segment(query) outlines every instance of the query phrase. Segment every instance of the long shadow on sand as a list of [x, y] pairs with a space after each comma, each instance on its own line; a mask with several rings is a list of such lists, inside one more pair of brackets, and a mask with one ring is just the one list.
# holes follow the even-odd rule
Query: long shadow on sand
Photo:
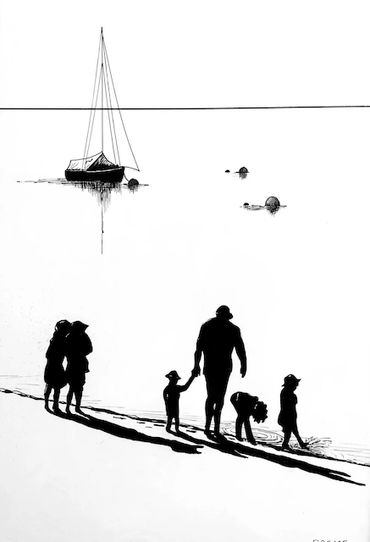
[[[112, 435], [120, 438], [160, 445], [167, 446], [176, 452], [192, 454], [200, 454], [198, 448], [206, 447], [241, 458], [254, 457], [272, 462], [288, 468], [296, 468], [309, 473], [323, 476], [330, 479], [360, 486], [366, 485], [352, 480], [347, 473], [320, 466], [286, 454], [272, 453], [252, 446], [248, 446], [229, 440], [224, 437], [207, 440], [194, 437], [182, 431], [177, 433], [173, 432], [175, 436], [192, 443], [190, 444], [176, 440], [144, 434], [134, 429], [125, 427], [87, 414], [81, 416], [73, 414], [67, 415], [61, 413], [60, 417]], [[113, 415], [122, 420], [126, 418], [134, 420], [140, 423], [147, 422], [164, 426], [163, 420], [155, 418], [124, 414], [109, 409], [94, 407], [86, 407], [84, 409]], [[0, 392], [12, 394], [42, 402], [43, 398], [15, 390], [0, 388]], [[182, 424], [185, 427], [199, 431], [198, 427], [188, 424]]]
[[270, 461], [289, 468], [296, 468], [313, 474], [317, 474], [331, 479], [365, 487], [365, 484], [357, 482], [349, 479], [349, 475], [341, 471], [334, 470], [307, 462], [287, 455], [274, 454], [263, 450], [230, 441], [223, 436], [213, 441], [208, 441], [190, 436], [186, 433], [178, 431], [177, 435], [183, 439], [199, 445], [208, 446], [221, 452], [245, 458], [248, 457], [254, 457]]
[[88, 415], [81, 416], [70, 414], [67, 418], [91, 428], [101, 430], [115, 436], [122, 438], [150, 443], [170, 446], [175, 452], [192, 453], [200, 453], [197, 448], [205, 446], [234, 456], [242, 458], [254, 457], [270, 461], [289, 468], [296, 468], [312, 474], [317, 474], [335, 480], [361, 486], [366, 485], [349, 479], [349, 475], [343, 472], [316, 465], [287, 455], [279, 455], [231, 441], [223, 437], [212, 440], [206, 440], [193, 437], [181, 431], [176, 433], [171, 431], [174, 435], [190, 442], [196, 446], [188, 445], [179, 441], [167, 439], [160, 437], [149, 436], [130, 428], [126, 428], [120, 425]]
[[74, 414], [60, 415], [60, 417], [67, 419], [86, 426], [93, 429], [99, 430], [117, 437], [135, 441], [137, 441], [166, 446], [170, 447], [173, 451], [182, 453], [195, 454], [199, 454], [198, 448], [199, 446], [190, 445], [176, 440], [153, 436], [148, 435], [131, 428], [124, 427], [120, 425], [85, 414], [84, 416], [79, 416]]

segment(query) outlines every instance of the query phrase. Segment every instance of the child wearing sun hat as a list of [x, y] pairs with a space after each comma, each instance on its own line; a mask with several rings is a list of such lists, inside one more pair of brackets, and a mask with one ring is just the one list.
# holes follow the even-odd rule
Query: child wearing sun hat
[[281, 409], [278, 418], [278, 422], [282, 427], [284, 434], [284, 438], [282, 446], [282, 449], [290, 450], [289, 441], [292, 433], [296, 437], [299, 444], [302, 448], [306, 448], [307, 444], [303, 442], [299, 434], [297, 424], [297, 412], [296, 407], [297, 401], [297, 397], [294, 392], [299, 385], [300, 379], [296, 378], [293, 374], [289, 374], [284, 379], [283, 389], [281, 390], [280, 397], [280, 401]]
[[187, 390], [195, 378], [195, 374], [192, 373], [191, 377], [188, 380], [184, 385], [178, 385], [178, 381], [182, 378], [178, 375], [177, 371], [174, 370], [169, 372], [166, 376], [169, 380], [169, 384], [165, 388], [163, 392], [164, 399], [166, 408], [167, 420], [166, 429], [168, 432], [171, 430], [172, 420], [175, 424], [175, 429], [177, 433], [179, 430], [179, 403], [180, 393]]

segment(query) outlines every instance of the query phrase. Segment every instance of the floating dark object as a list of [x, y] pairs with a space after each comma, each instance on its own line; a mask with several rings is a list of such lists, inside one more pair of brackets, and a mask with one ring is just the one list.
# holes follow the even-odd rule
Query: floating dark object
[[230, 173], [230, 170], [228, 169], [224, 171], [226, 172], [224, 173]]
[[137, 179], [133, 178], [131, 178], [132, 179], [128, 180], [128, 182], [127, 184], [128, 188], [135, 188], [139, 186], [139, 181]]
[[250, 203], [246, 202], [242, 204], [242, 208], [243, 208], [249, 211], [267, 210], [270, 214], [275, 214], [279, 209], [284, 208], [287, 206], [285, 205], [281, 205], [279, 201], [275, 196], [268, 197], [264, 205], [248, 204]]
[[[79, 182], [120, 183], [124, 177], [125, 168], [129, 167], [139, 172], [139, 168], [131, 147], [123, 121], [115, 90], [114, 91], [114, 105], [112, 102], [110, 88], [115, 89], [103, 34], [103, 29], [101, 28], [97, 67], [96, 66], [93, 97], [83, 158], [75, 160], [71, 160], [65, 172], [66, 181]], [[114, 120], [114, 110], [118, 110], [120, 119], [135, 166], [136, 167], [125, 166], [121, 165]], [[101, 117], [101, 139], [100, 152], [89, 157], [90, 142], [92, 138], [94, 123], [96, 117]], [[113, 161], [109, 160], [104, 153], [104, 128], [109, 126], [111, 140], [111, 147], [113, 154]], [[95, 115], [98, 108], [101, 114]]]
[[240, 178], [244, 179], [246, 178], [248, 173], [249, 173], [249, 171], [246, 167], [242, 167], [238, 170], [237, 174], [238, 173]]
[[277, 197], [273, 196], [269, 196], [271, 197], [268, 197], [265, 203], [265, 207], [269, 210], [270, 213], [275, 213], [279, 210], [280, 206], [280, 202]]

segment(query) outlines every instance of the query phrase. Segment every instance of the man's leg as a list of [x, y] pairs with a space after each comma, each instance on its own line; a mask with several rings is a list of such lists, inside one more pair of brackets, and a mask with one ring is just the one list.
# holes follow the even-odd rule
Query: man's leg
[[216, 435], [220, 435], [220, 428], [221, 414], [224, 402], [223, 400], [218, 399], [216, 403], [215, 402], [214, 415], [214, 431]]
[[215, 375], [216, 377], [214, 382], [215, 400], [214, 414], [215, 432], [216, 435], [220, 435], [220, 428], [221, 414], [224, 403], [224, 400], [230, 375], [230, 372], [226, 373]]
[[208, 396], [205, 403], [205, 413], [206, 417], [205, 432], [209, 434], [210, 430], [212, 419], [214, 415], [214, 403], [213, 398]]
[[207, 398], [205, 404], [205, 414], [206, 418], [205, 429], [205, 434], [210, 433], [211, 424], [214, 414], [214, 406], [215, 402], [214, 397], [214, 386], [212, 376], [211, 378], [209, 374], [205, 374], [207, 394]]

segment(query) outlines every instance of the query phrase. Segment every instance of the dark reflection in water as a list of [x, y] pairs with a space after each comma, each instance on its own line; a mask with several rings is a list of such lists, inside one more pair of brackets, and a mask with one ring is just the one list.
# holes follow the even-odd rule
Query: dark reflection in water
[[44, 179], [24, 181], [17, 181], [19, 182], [40, 184], [38, 183], [51, 184], [56, 184], [69, 186], [73, 186], [81, 190], [86, 191], [95, 196], [101, 207], [101, 254], [103, 254], [104, 244], [104, 213], [107, 209], [111, 201], [112, 193], [120, 193], [124, 190], [127, 190], [132, 193], [137, 192], [142, 186], [148, 186], [148, 184], [143, 184], [135, 179], [127, 179], [127, 182], [123, 183], [115, 183], [100, 181], [86, 181], [84, 182], [68, 181], [64, 178], [56, 178], [54, 179]]
[[118, 193], [122, 192], [123, 188], [127, 188], [127, 186], [122, 183], [93, 182], [67, 182], [64, 184], [70, 184], [84, 191], [86, 191], [95, 196], [99, 203], [101, 204], [103, 211], [106, 211], [111, 201], [111, 197], [113, 192]]

